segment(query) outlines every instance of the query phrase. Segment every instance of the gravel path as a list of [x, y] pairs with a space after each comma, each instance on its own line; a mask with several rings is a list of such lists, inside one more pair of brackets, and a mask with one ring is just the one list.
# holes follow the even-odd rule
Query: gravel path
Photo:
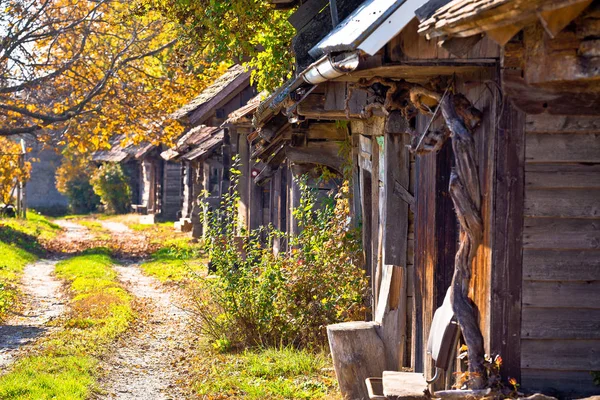
[[77, 223], [68, 220], [60, 219], [53, 221], [53, 222], [64, 230], [60, 238], [61, 240], [66, 241], [76, 241], [74, 242], [90, 241], [94, 239], [94, 235], [90, 232], [88, 228]]
[[146, 302], [148, 311], [127, 335], [118, 342], [113, 353], [103, 364], [104, 375], [100, 383], [102, 394], [97, 398], [110, 399], [181, 399], [186, 397], [179, 387], [178, 376], [175, 366], [185, 355], [186, 349], [189, 315], [175, 304], [181, 304], [181, 299], [174, 289], [166, 290], [154, 279], [144, 275], [137, 264], [114, 266], [125, 286], [133, 295]]
[[[154, 278], [144, 275], [138, 264], [125, 262], [113, 267], [117, 272], [120, 280], [129, 292], [144, 303], [146, 312], [124, 338], [119, 340], [110, 356], [102, 363], [104, 374], [100, 382], [101, 394], [97, 397], [103, 399], [145, 399], [162, 400], [187, 398], [181, 388], [182, 384], [178, 371], [177, 363], [186, 356], [186, 346], [189, 342], [189, 314], [178, 306], [184, 303], [178, 291], [174, 287], [167, 288]], [[103, 222], [103, 226], [114, 235], [126, 236], [135, 235], [126, 225], [116, 222]]]
[[61, 288], [61, 282], [56, 279], [53, 274], [57, 260], [41, 260], [28, 265], [24, 269], [21, 288], [23, 293], [23, 313], [12, 316], [5, 325], [0, 326], [0, 372], [13, 362], [24, 346], [34, 341], [41, 336], [46, 334], [54, 328], [49, 326], [49, 322], [58, 317], [65, 311], [65, 300]]

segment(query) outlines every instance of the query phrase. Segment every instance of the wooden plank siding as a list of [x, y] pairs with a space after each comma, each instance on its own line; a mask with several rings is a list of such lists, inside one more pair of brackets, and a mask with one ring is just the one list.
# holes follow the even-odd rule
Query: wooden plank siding
[[525, 181], [521, 347], [522, 386], [527, 389], [544, 389], [546, 393], [568, 396], [598, 393], [598, 387], [594, 386], [590, 371], [600, 370], [600, 239], [600, 117], [529, 115], [526, 120]]
[[[452, 153], [449, 147], [437, 153], [416, 157], [416, 182], [415, 251], [414, 281], [415, 289], [412, 321], [413, 347], [415, 351], [412, 361], [412, 367], [417, 371], [424, 371], [427, 377], [431, 377], [433, 367], [431, 357], [426, 354], [426, 345], [434, 312], [441, 304], [452, 279], [457, 241], [457, 224], [452, 202], [448, 193], [448, 180], [452, 165]], [[468, 75], [456, 76], [456, 90], [464, 94], [481, 110], [485, 110], [483, 121], [473, 134], [477, 152], [482, 199], [482, 217], [484, 224], [483, 238], [472, 267], [470, 295], [477, 307], [480, 327], [483, 334], [486, 354], [490, 352], [491, 273], [494, 223], [494, 207], [496, 127], [498, 98], [496, 93], [487, 89], [485, 84], [474, 85], [473, 82], [483, 82], [496, 79], [495, 72], [489, 69], [482, 69]], [[422, 132], [430, 118], [421, 116], [417, 120], [416, 131]], [[436, 128], [443, 121], [439, 120], [432, 125], [432, 129]], [[450, 147], [449, 141], [445, 146]]]

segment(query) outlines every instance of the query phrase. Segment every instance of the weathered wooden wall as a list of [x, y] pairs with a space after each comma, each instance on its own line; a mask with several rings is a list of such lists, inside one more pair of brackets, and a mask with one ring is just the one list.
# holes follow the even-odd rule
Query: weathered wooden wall
[[439, 37], [429, 41], [422, 35], [418, 34], [418, 22], [416, 18], [408, 24], [404, 30], [387, 44], [385, 49], [387, 61], [391, 63], [399, 63], [414, 60], [424, 60], [433, 63], [440, 63], [440, 60], [448, 61], [451, 60], [461, 62], [465, 62], [469, 60], [480, 60], [500, 57], [500, 47], [494, 42], [486, 36], [479, 41], [467, 54], [460, 58], [451, 54], [439, 45]]
[[524, 230], [523, 245], [522, 323], [521, 346], [522, 385], [529, 388], [557, 389], [564, 395], [574, 392], [579, 394], [599, 392], [598, 386], [594, 386], [590, 372], [600, 370], [600, 256], [600, 117], [556, 116], [542, 115], [528, 116], [526, 121]]
[[163, 189], [161, 217], [164, 220], [174, 220], [177, 218], [181, 208], [183, 187], [182, 186], [182, 175], [181, 164], [178, 163], [166, 162], [164, 167], [163, 180]]
[[[415, 220], [415, 280], [414, 312], [412, 319], [413, 346], [415, 353], [412, 358], [412, 366], [418, 371], [426, 371], [429, 377], [433, 369], [431, 357], [426, 354], [426, 346], [434, 311], [441, 305], [452, 278], [457, 239], [456, 218], [448, 191], [449, 176], [452, 168], [452, 152], [447, 143], [439, 153], [416, 157], [416, 192], [417, 210]], [[456, 91], [465, 95], [484, 115], [481, 125], [473, 132], [477, 152], [482, 199], [482, 217], [484, 225], [483, 238], [472, 267], [472, 272], [470, 296], [476, 305], [481, 329], [483, 334], [486, 353], [490, 351], [490, 320], [491, 276], [493, 245], [496, 131], [498, 104], [498, 94], [492, 82], [497, 78], [493, 68], [481, 68], [479, 71], [456, 77]], [[419, 116], [417, 120], [417, 132], [422, 132], [429, 121], [430, 116]], [[436, 124], [442, 124], [441, 118]]]

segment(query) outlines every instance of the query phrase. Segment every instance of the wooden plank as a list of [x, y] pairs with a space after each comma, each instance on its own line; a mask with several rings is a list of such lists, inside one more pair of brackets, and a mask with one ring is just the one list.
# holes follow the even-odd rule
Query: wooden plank
[[526, 161], [538, 163], [543, 162], [577, 162], [600, 163], [600, 134], [562, 134], [528, 133], [526, 136]]
[[600, 164], [527, 164], [525, 167], [525, 184], [527, 189], [554, 189], [561, 188], [565, 189], [584, 188], [600, 188]]
[[[372, 173], [361, 168], [360, 173], [361, 197], [361, 202], [363, 219], [362, 224], [362, 237], [364, 260], [366, 274], [369, 278], [369, 286], [372, 287], [372, 282], [373, 278], [372, 271], [372, 259], [371, 255], [372, 251], [372, 240], [371, 236], [372, 228], [372, 198], [371, 194], [372, 186], [371, 179]], [[373, 306], [374, 301], [369, 301]]]
[[523, 306], [538, 307], [570, 308], [589, 309], [596, 309], [600, 308], [600, 280], [588, 281], [571, 281], [543, 282], [527, 280], [523, 282]]
[[326, 88], [324, 110], [328, 111], [333, 110], [342, 110], [345, 108], [346, 98], [346, 82], [335, 82], [329, 81], [325, 83]]
[[550, 217], [573, 218], [596, 218], [600, 217], [600, 189], [587, 189], [531, 189], [526, 191], [525, 198], [525, 210], [524, 215], [527, 217]]
[[[511, 98], [514, 105], [525, 112], [532, 114], [538, 114], [543, 116], [572, 114], [570, 115], [597, 115], [600, 107], [600, 92], [588, 92], [578, 91], [572, 92], [551, 90], [541, 87], [531, 86], [526, 83], [521, 70], [517, 68], [506, 68], [502, 70], [502, 86], [506, 94]], [[514, 59], [510, 60], [505, 57], [505, 63], [520, 63], [519, 59]]]
[[580, 398], [584, 396], [598, 395], [598, 386], [594, 384], [592, 376], [589, 371], [572, 371], [539, 369], [531, 369], [527, 368], [522, 370], [522, 389], [532, 393], [541, 392], [559, 396], [562, 398]]
[[[600, 309], [572, 309], [542, 308], [524, 307], [522, 317], [522, 327], [521, 334], [524, 339], [547, 339], [600, 340]], [[505, 360], [504, 356], [501, 357]]]
[[525, 133], [524, 129], [525, 115], [508, 102], [504, 106], [496, 136], [496, 145], [493, 226], [493, 253], [491, 273], [490, 336], [490, 354], [502, 354], [503, 362], [502, 375], [514, 377], [520, 382], [520, 363], [521, 353], [520, 349], [521, 315], [522, 259], [524, 181]]
[[600, 351], [600, 341], [590, 340], [523, 340], [522, 345], [522, 368], [547, 369], [561, 370], [592, 371], [600, 370], [600, 357], [597, 356]]
[[[395, 190], [396, 184], [402, 187], [408, 187], [409, 183], [409, 157], [408, 146], [410, 142], [408, 135], [402, 134], [387, 134], [385, 137], [385, 177], [384, 186], [391, 190], [387, 190], [385, 199], [386, 203], [385, 225], [384, 264], [400, 266], [405, 266], [407, 257], [408, 220], [409, 204], [400, 193]], [[414, 204], [414, 197], [411, 202]]]
[[371, 138], [367, 136], [361, 135], [359, 135], [359, 152], [366, 154], [370, 156], [372, 151], [371, 146]]
[[375, 321], [381, 324], [380, 333], [384, 346], [386, 358], [386, 369], [393, 370], [399, 370], [404, 364], [403, 355], [403, 351], [406, 338], [406, 300], [407, 272], [406, 267], [388, 265], [384, 265], [379, 297], [377, 304], [377, 310], [375, 316]]
[[524, 248], [529, 249], [556, 249], [577, 250], [600, 249], [600, 221], [591, 219], [565, 219], [543, 218], [525, 218], [524, 228], [523, 243]]
[[380, 200], [379, 162], [379, 145], [375, 137], [371, 142], [372, 165], [371, 180], [371, 202], [372, 206], [371, 213], [371, 260], [372, 292], [374, 297], [373, 312], [375, 314], [376, 303], [378, 298], [379, 288], [381, 278], [380, 251], [380, 221], [379, 214], [381, 205]]
[[542, 281], [557, 281], [582, 280], [587, 281], [600, 279], [600, 251], [583, 251], [537, 250], [524, 249], [523, 254], [523, 279]]

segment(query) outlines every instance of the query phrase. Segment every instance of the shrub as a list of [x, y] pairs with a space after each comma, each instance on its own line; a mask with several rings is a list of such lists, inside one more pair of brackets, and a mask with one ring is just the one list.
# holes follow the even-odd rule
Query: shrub
[[80, 214], [92, 212], [96, 210], [100, 203], [100, 199], [94, 191], [90, 181], [94, 168], [87, 158], [82, 157], [65, 157], [62, 164], [57, 170], [56, 179], [57, 183], [56, 186], [59, 191], [65, 195], [68, 199], [70, 211], [73, 213]]
[[[249, 233], [239, 228], [237, 205], [239, 199], [236, 178], [230, 193], [225, 196], [219, 209], [208, 213], [205, 222], [208, 228], [205, 242], [215, 274], [204, 279], [197, 279], [194, 294], [194, 305], [200, 328], [220, 348], [259, 345], [289, 345], [305, 347], [320, 346], [326, 343], [326, 325], [349, 320], [364, 320], [367, 282], [363, 269], [359, 267], [362, 255], [359, 231], [351, 228], [349, 222], [349, 188], [346, 182], [336, 196], [332, 195], [320, 207], [316, 208], [316, 194], [303, 180], [299, 181], [302, 193], [300, 207], [294, 212], [302, 231], [296, 236], [287, 236], [293, 250], [274, 254], [271, 248], [272, 240], [285, 235], [269, 226]], [[243, 241], [243, 252], [239, 249]]]
[[107, 211], [111, 213], [128, 213], [131, 203], [131, 191], [127, 177], [124, 173], [120, 164], [114, 163], [105, 163], [96, 170], [92, 175], [90, 182], [95, 193], [99, 196]]

